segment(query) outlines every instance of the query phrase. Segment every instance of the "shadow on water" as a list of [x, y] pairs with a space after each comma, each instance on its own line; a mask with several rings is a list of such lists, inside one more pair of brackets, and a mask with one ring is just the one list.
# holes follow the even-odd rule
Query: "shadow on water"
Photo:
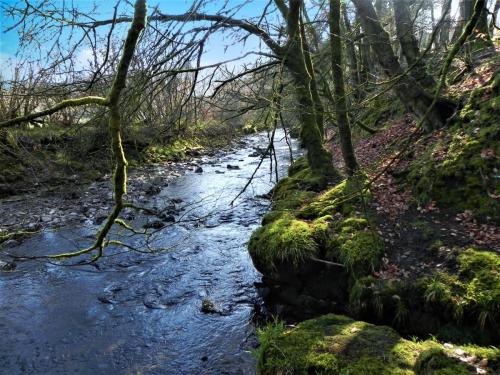
[[[261, 134], [246, 138], [244, 145], [228, 154], [204, 159], [202, 174], [190, 173], [180, 177], [148, 202], [149, 206], [161, 207], [174, 197], [178, 205], [177, 218], [182, 220], [157, 232], [151, 242], [171, 250], [155, 255], [125, 253], [102, 259], [97, 268], [91, 265], [63, 266], [34, 261], [21, 263], [15, 272], [0, 273], [0, 374], [20, 374], [43, 375], [74, 374], [253, 374], [255, 362], [251, 352], [255, 340], [252, 319], [254, 304], [259, 300], [253, 284], [260, 278], [247, 253], [246, 243], [267, 209], [269, 203], [254, 197], [272, 188], [267, 160], [247, 191], [230, 210], [229, 204], [246, 183], [260, 159], [252, 155], [256, 147], [266, 145], [267, 137]], [[85, 245], [92, 240], [96, 226], [69, 228], [43, 233], [26, 241], [11, 251], [20, 254], [46, 254]], [[281, 174], [287, 169], [289, 151], [283, 139], [276, 146]], [[203, 299], [212, 301], [217, 312], [205, 315], [200, 309]], [[136, 236], [124, 240], [140, 247], [145, 238]], [[137, 216], [132, 222], [140, 228], [150, 218]], [[241, 169], [227, 169], [228, 164], [237, 166]]]

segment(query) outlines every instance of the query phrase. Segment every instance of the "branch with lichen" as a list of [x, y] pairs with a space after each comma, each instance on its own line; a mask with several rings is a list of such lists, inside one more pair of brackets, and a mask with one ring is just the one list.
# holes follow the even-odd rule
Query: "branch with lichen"
[[[98, 104], [108, 106], [110, 115], [109, 122], [109, 128], [112, 140], [112, 149], [115, 160], [115, 169], [113, 177], [114, 197], [114, 205], [105, 222], [97, 234], [95, 242], [89, 247], [75, 251], [43, 256], [35, 258], [56, 259], [63, 259], [82, 255], [98, 250], [92, 260], [96, 260], [102, 256], [103, 250], [108, 244], [113, 243], [106, 239], [112, 227], [116, 223], [123, 226], [124, 222], [117, 219], [124, 206], [123, 197], [126, 193], [127, 171], [127, 162], [122, 143], [120, 107], [119, 107], [121, 92], [125, 87], [128, 72], [140, 34], [146, 25], [147, 12], [145, 0], [136, 0], [134, 16], [128, 32], [123, 51], [113, 83], [106, 98], [96, 97], [88, 97], [77, 99], [68, 99], [49, 109], [0, 123], [0, 127], [5, 127], [24, 122], [54, 113], [64, 108], [92, 104]], [[34, 257], [24, 257], [29, 260]]]
[[66, 108], [83, 106], [88, 105], [95, 104], [103, 106], [108, 106], [109, 102], [107, 98], [100, 97], [96, 96], [89, 96], [85, 97], [72, 99], [66, 99], [47, 109], [39, 112], [35, 112], [27, 115], [14, 118], [6, 121], [0, 122], [0, 128], [4, 128], [14, 126], [22, 123], [31, 121], [41, 117], [44, 117], [60, 111]]

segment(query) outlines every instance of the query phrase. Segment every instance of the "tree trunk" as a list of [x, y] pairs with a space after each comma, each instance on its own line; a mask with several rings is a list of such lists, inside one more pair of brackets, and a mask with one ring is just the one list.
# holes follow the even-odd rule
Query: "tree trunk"
[[344, 24], [346, 32], [349, 36], [346, 40], [347, 54], [348, 60], [348, 64], [350, 75], [350, 79], [353, 93], [356, 99], [361, 99], [360, 80], [358, 68], [358, 60], [356, 54], [355, 46], [352, 40], [353, 35], [353, 31], [350, 23], [345, 5], [341, 4], [342, 9]]
[[[373, 72], [373, 68], [371, 56], [371, 49], [368, 41], [368, 37], [366, 36], [366, 32], [363, 27], [361, 31], [357, 36], [360, 37], [359, 48], [359, 66], [358, 70], [360, 79], [360, 85], [364, 86], [368, 83], [370, 74]], [[360, 23], [359, 12], [357, 15], [358, 22]]]
[[282, 12], [287, 24], [288, 44], [288, 48], [284, 53], [283, 62], [292, 75], [299, 107], [298, 112], [299, 119], [301, 123], [301, 130], [300, 135], [301, 141], [307, 151], [307, 158], [309, 166], [317, 173], [329, 178], [337, 177], [337, 172], [333, 166], [331, 154], [323, 147], [323, 143], [322, 124], [317, 123], [320, 117], [316, 112], [319, 104], [314, 101], [319, 97], [312, 72], [312, 63], [308, 58], [304, 49], [304, 34], [301, 30], [300, 21], [300, 12], [302, 4], [302, 0], [290, 0], [288, 9], [283, 9], [283, 3], [277, 1], [278, 7]]
[[342, 66], [342, 51], [340, 33], [340, 13], [341, 9], [340, 0], [330, 0], [330, 11], [329, 15], [332, 67], [334, 87], [335, 108], [339, 132], [339, 137], [341, 149], [346, 168], [347, 175], [352, 176], [358, 169], [358, 165], [356, 160], [351, 138], [351, 133], [347, 111], [346, 96], [344, 84], [344, 80]]
[[432, 90], [436, 83], [432, 76], [427, 73], [427, 68], [423, 60], [418, 61], [420, 54], [418, 42], [414, 34], [413, 26], [406, 0], [393, 0], [394, 12], [397, 36], [398, 37], [402, 52], [409, 66], [416, 63], [416, 65], [411, 72], [413, 76], [425, 89]]
[[441, 4], [441, 12], [446, 9], [446, 13], [443, 19], [443, 23], [440, 27], [438, 39], [437, 48], [439, 50], [446, 47], [449, 42], [450, 33], [451, 27], [451, 23], [450, 12], [451, 8], [450, 4], [452, 0], [443, 0]]
[[491, 18], [489, 26], [489, 32], [492, 37], [495, 31], [495, 24], [498, 19], [500, 7], [500, 0], [496, 0], [493, 10], [492, 18]]
[[[484, 2], [483, 8], [473, 33], [468, 40], [468, 44], [471, 52], [481, 51], [482, 50], [493, 46], [489, 32], [487, 19], [488, 13], [486, 2]], [[456, 25], [452, 39], [455, 42], [461, 35], [466, 24], [472, 16], [475, 0], [460, 0], [459, 7], [459, 18]]]
[[419, 120], [423, 120], [424, 128], [429, 131], [443, 126], [445, 122], [453, 113], [455, 108], [453, 104], [446, 100], [439, 100], [434, 107], [428, 114], [424, 120], [423, 117], [432, 102], [432, 98], [413, 77], [406, 75], [402, 75], [403, 71], [391, 47], [389, 36], [386, 31], [382, 28], [372, 4], [369, 0], [353, 0], [361, 19], [365, 31], [379, 62], [387, 76], [398, 80], [394, 88], [395, 92], [408, 111], [414, 114]]

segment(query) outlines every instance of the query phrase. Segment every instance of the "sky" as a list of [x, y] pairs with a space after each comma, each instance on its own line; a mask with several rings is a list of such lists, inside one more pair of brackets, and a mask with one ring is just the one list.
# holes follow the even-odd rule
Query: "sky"
[[[224, 60], [229, 60], [260, 49], [260, 40], [256, 37], [249, 37], [245, 44], [241, 43], [235, 46], [230, 46], [231, 42], [226, 33], [215, 33], [209, 39], [205, 46], [205, 50], [202, 60], [202, 65], [209, 65]], [[16, 52], [18, 52], [19, 40], [17, 31], [4, 32], [4, 30], [16, 21], [2, 11], [0, 15], [0, 63], [2, 67], [3, 77], [12, 75], [12, 68], [16, 61]], [[100, 1], [86, 0], [72, 0], [75, 7], [84, 12], [91, 12], [95, 4], [98, 4], [98, 12], [97, 19], [108, 19], [112, 18], [115, 0]], [[149, 14], [154, 7], [158, 6], [162, 13], [179, 14], [186, 12], [193, 2], [188, 0], [148, 0]], [[240, 18], [258, 17], [269, 0], [254, 0], [250, 2], [243, 0], [227, 0], [228, 7], [232, 7], [249, 2], [233, 17]], [[204, 13], [215, 13], [227, 1], [216, 0], [207, 3], [203, 8]], [[128, 15], [132, 15], [132, 7], [122, 0], [118, 14], [124, 13]], [[239, 64], [252, 62], [256, 58], [251, 55], [238, 62], [232, 62], [228, 64], [228, 68], [236, 68]], [[82, 65], [91, 55], [90, 49], [88, 51], [80, 50], [78, 55]], [[23, 2], [18, 0], [0, 0], [2, 7]], [[62, 6], [64, 0], [52, 0], [56, 6]], [[122, 27], [120, 31], [124, 38], [126, 34], [126, 27]], [[105, 33], [107, 29], [102, 27], [101, 32]], [[26, 54], [29, 59], [30, 51]], [[32, 1], [36, 3], [40, 1]]]

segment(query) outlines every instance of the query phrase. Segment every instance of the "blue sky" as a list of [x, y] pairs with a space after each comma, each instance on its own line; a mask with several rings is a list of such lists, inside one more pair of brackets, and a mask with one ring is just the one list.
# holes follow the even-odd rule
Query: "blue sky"
[[[205, 53], [202, 59], [202, 65], [212, 64], [222, 60], [233, 59], [248, 52], [259, 50], [260, 41], [255, 37], [248, 38], [245, 44], [226, 47], [232, 43], [225, 33], [216, 33], [210, 37], [205, 47]], [[16, 29], [5, 34], [4, 29], [17, 21], [2, 12], [0, 18], [1, 33], [0, 38], [0, 61], [5, 78], [7, 68], [15, 62], [15, 56], [18, 51], [19, 40]], [[102, 1], [84, 0], [72, 0], [75, 7], [84, 12], [90, 13], [94, 8], [97, 3], [96, 19], [108, 19], [112, 17], [115, 0]], [[227, 8], [235, 7], [241, 4], [245, 4], [242, 8], [234, 17], [239, 18], [259, 17], [268, 1], [264, 0], [254, 0], [249, 4], [244, 0], [227, 0]], [[193, 2], [186, 0], [149, 0], [150, 14], [153, 7], [158, 6], [163, 13], [178, 14], [186, 12]], [[226, 1], [217, 0], [208, 3], [202, 8], [205, 13], [214, 13], [222, 7]], [[118, 13], [132, 15], [132, 7], [122, 0]], [[2, 6], [19, 3], [19, 0], [0, 0]], [[58, 6], [62, 6], [64, 0], [55, 0], [52, 2]], [[250, 55], [241, 62], [249, 62], [256, 58]], [[125, 34], [127, 27], [123, 27], [116, 35]], [[30, 51], [25, 52], [23, 59], [30, 56]], [[239, 63], [231, 63], [229, 67], [236, 67]], [[85, 58], [85, 51], [81, 51], [82, 59]], [[103, 28], [101, 32], [105, 33], [107, 29]]]

